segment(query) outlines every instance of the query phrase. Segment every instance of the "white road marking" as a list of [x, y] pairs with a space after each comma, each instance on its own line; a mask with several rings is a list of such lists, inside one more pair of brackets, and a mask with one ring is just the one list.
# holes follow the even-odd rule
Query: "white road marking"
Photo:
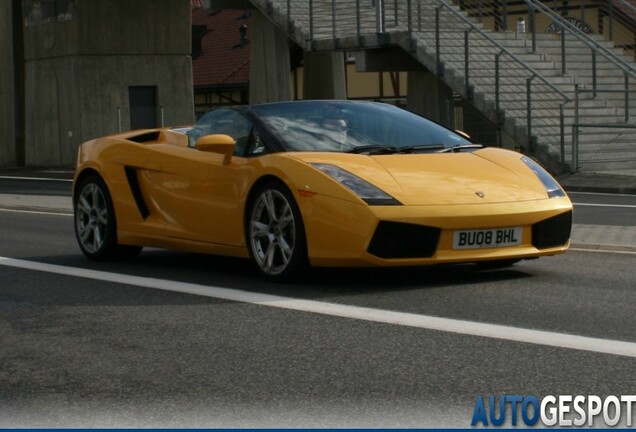
[[598, 207], [603, 207], [624, 208], [636, 208], [636, 205], [613, 204], [608, 204], [586, 203], [579, 203], [573, 202], [574, 207], [575, 206]]
[[636, 358], [636, 343], [587, 337], [568, 334], [483, 323], [393, 311], [291, 298], [219, 287], [114, 273], [1, 257], [0, 265], [30, 270], [39, 271], [154, 289], [183, 293], [245, 303], [366, 321], [389, 324], [482, 337], [561, 348], [581, 350]]
[[0, 208], [0, 212], [12, 212], [17, 213], [40, 214], [46, 215], [63, 216], [73, 216], [73, 214], [71, 213], [64, 213], [47, 211], [29, 210], [16, 209], [8, 208]]
[[43, 181], [52, 181], [67, 182], [71, 182], [74, 180], [70, 179], [50, 178], [34, 177], [30, 177], [8, 176], [0, 176], [0, 179], [15, 180], [22, 180]]

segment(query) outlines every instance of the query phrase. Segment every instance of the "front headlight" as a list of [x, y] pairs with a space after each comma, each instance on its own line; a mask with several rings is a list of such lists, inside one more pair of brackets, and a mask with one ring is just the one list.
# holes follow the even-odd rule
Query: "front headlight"
[[524, 155], [521, 159], [537, 176], [544, 186], [549, 197], [550, 198], [558, 197], [562, 197], [566, 196], [565, 192], [552, 176], [545, 170], [536, 162], [532, 159]]
[[311, 165], [328, 175], [353, 192], [369, 205], [401, 205], [401, 203], [375, 186], [355, 175], [334, 165], [317, 163], [312, 163]]

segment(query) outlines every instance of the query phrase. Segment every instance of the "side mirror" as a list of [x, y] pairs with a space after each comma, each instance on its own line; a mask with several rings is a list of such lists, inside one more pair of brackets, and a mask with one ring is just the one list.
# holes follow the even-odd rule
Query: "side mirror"
[[224, 155], [224, 164], [228, 164], [234, 152], [235, 140], [228, 135], [222, 134], [212, 134], [210, 135], [206, 135], [201, 137], [196, 141], [195, 148], [200, 151], [218, 153]]

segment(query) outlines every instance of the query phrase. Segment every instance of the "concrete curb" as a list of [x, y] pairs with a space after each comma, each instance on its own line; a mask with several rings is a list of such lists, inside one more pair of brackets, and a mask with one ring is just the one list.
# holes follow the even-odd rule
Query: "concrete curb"
[[636, 195], [636, 175], [612, 174], [577, 173], [575, 174], [566, 174], [555, 177], [557, 180], [567, 192], [581, 192], [602, 193], [623, 194]]
[[636, 253], [636, 246], [616, 245], [585, 244], [578, 243], [570, 244], [570, 250], [588, 250], [594, 252], [619, 252]]
[[566, 192], [577, 192], [598, 193], [617, 194], [636, 195], [636, 187], [630, 187], [632, 186], [624, 187], [615, 187], [593, 186], [563, 186]]

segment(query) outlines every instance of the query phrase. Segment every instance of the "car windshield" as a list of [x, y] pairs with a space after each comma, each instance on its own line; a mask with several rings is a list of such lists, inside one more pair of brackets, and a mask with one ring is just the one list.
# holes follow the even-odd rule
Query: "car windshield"
[[252, 110], [279, 140], [286, 151], [314, 151], [366, 153], [370, 154], [433, 151], [471, 145], [471, 142], [455, 132], [417, 115], [391, 105], [376, 103], [368, 103], [345, 101], [310, 101], [267, 104], [253, 106]]

